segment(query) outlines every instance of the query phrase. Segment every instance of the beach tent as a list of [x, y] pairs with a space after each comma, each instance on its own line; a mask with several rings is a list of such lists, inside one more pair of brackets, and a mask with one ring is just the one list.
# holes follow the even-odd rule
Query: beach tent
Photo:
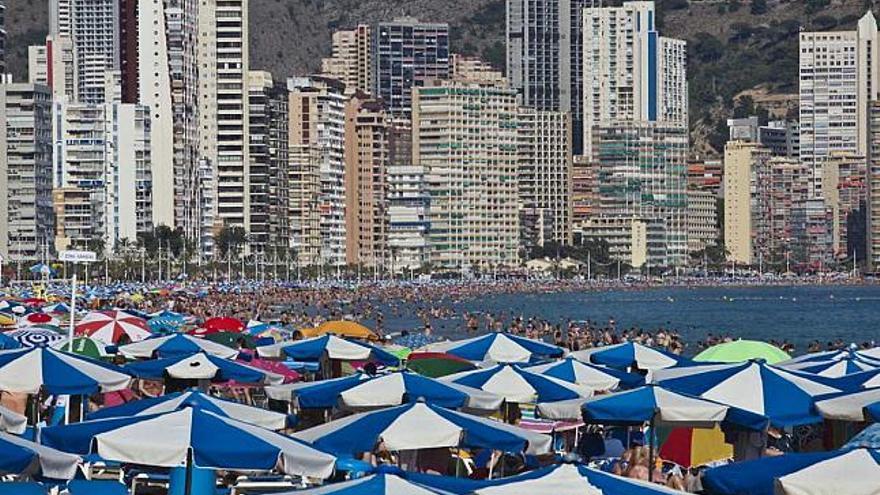
[[267, 346], [258, 347], [257, 352], [260, 357], [275, 358], [285, 356], [294, 360], [303, 361], [318, 361], [325, 355], [330, 359], [349, 361], [355, 360], [360, 361], [375, 360], [387, 365], [399, 365], [400, 359], [375, 345], [349, 340], [331, 335], [325, 335], [320, 337], [290, 342], [283, 342]]
[[148, 338], [153, 335], [144, 319], [121, 311], [107, 310], [109, 311], [94, 311], [87, 314], [75, 327], [77, 335], [86, 335], [109, 344], [117, 344], [124, 337], [131, 342], [137, 342]]
[[261, 383], [278, 384], [283, 383], [284, 378], [277, 374], [204, 353], [200, 353], [187, 356], [164, 358], [130, 363], [124, 366], [125, 370], [138, 378], [158, 380], [168, 377], [177, 379], [226, 381], [231, 380], [244, 383]]
[[446, 341], [429, 344], [417, 350], [419, 352], [441, 352], [451, 354], [473, 362], [516, 363], [522, 363], [539, 362], [551, 358], [562, 357], [565, 352], [563, 348], [539, 341], [505, 333], [490, 333], [485, 335], [469, 339], [454, 341]]
[[559, 403], [539, 404], [538, 409], [542, 417], [553, 419], [570, 419], [580, 417], [574, 410], [578, 409], [585, 422], [595, 424], [632, 426], [652, 423], [661, 426], [686, 426], [710, 428], [717, 424], [727, 425], [744, 429], [760, 431], [765, 430], [769, 420], [764, 416], [709, 400], [668, 390], [655, 385], [649, 385], [635, 389], [597, 397], [584, 401], [567, 401]]
[[686, 358], [637, 343], [626, 342], [608, 346], [585, 349], [571, 353], [572, 357], [581, 361], [604, 365], [622, 369], [633, 367], [650, 371], [672, 367], [689, 362]]
[[445, 382], [454, 383], [478, 389], [498, 395], [512, 403], [523, 403], [550, 402], [591, 397], [593, 390], [555, 378], [535, 373], [516, 365], [504, 364], [499, 364], [486, 369], [481, 369], [454, 374], [440, 379]]
[[780, 477], [776, 481], [776, 494], [781, 495], [835, 495], [839, 494], [854, 495], [875, 495], [880, 492], [880, 452], [863, 449], [856, 449], [834, 458], [821, 461], [813, 465]]
[[[793, 453], [734, 463], [706, 470], [702, 478], [702, 482], [705, 492], [710, 495], [775, 495], [775, 480], [788, 474], [793, 473], [828, 460], [845, 455], [851, 451], [839, 451], [812, 453]], [[847, 492], [839, 490], [833, 493], [842, 495]]]
[[67, 453], [26, 440], [18, 436], [7, 433], [0, 432], [0, 473], [9, 474], [40, 474], [45, 477], [55, 479], [72, 479], [76, 474], [77, 469], [82, 459], [77, 455]]
[[449, 447], [486, 448], [508, 452], [526, 452], [532, 454], [544, 454], [551, 450], [552, 437], [499, 422], [423, 403], [417, 402], [375, 411], [356, 414], [295, 433], [294, 437], [311, 443], [318, 448], [341, 455], [356, 455], [363, 452], [371, 452], [381, 439], [388, 450], [394, 451]]
[[19, 435], [25, 432], [26, 428], [27, 419], [24, 415], [17, 413], [2, 406], [0, 406], [0, 431], [8, 432]]
[[377, 473], [358, 479], [336, 483], [310, 489], [279, 493], [275, 495], [449, 495], [444, 492], [431, 489], [406, 480], [394, 474], [386, 473]]
[[875, 388], [853, 392], [846, 392], [823, 398], [815, 403], [816, 410], [826, 419], [859, 422], [880, 420], [880, 388]]
[[161, 358], [180, 357], [202, 352], [227, 359], [233, 359], [238, 355], [239, 351], [221, 344], [183, 334], [176, 334], [168, 336], [156, 337], [118, 347], [118, 353], [128, 358], [148, 358], [157, 357]]
[[316, 328], [304, 329], [299, 330], [300, 334], [306, 338], [316, 337], [327, 334], [332, 334], [343, 337], [349, 338], [370, 340], [374, 341], [379, 340], [379, 336], [362, 324], [353, 321], [341, 320], [324, 322]]
[[836, 388], [809, 379], [804, 376], [768, 365], [761, 360], [735, 364], [708, 364], [655, 371], [654, 381], [671, 390], [708, 399], [768, 417], [775, 426], [784, 427], [821, 422], [822, 418], [815, 412], [813, 405], [815, 397], [841, 391]]
[[249, 470], [269, 471], [278, 467], [286, 474], [328, 478], [334, 471], [335, 457], [287, 436], [199, 408], [185, 408], [162, 414], [91, 420], [69, 425], [50, 427], [41, 430], [41, 440], [45, 445], [79, 455], [96, 454], [106, 460], [159, 467], [176, 467], [190, 464], [201, 468], [214, 469]]
[[130, 402], [113, 407], [105, 408], [88, 414], [87, 419], [102, 419], [107, 418], [151, 415], [169, 412], [182, 409], [188, 407], [199, 408], [240, 421], [273, 430], [280, 430], [288, 427], [288, 418], [285, 414], [214, 397], [195, 390], [173, 393], [154, 398], [148, 398]]
[[[497, 411], [505, 400], [498, 395], [469, 387], [428, 378], [409, 372], [396, 372], [374, 377], [355, 375], [339, 380], [321, 381], [315, 382], [289, 390], [287, 396], [289, 401], [295, 398], [300, 408], [332, 408], [337, 406], [351, 408], [371, 408], [395, 406], [410, 402], [423, 401], [427, 403], [449, 408], [461, 408], [484, 411]], [[270, 397], [284, 396], [279, 390], [267, 391]], [[283, 384], [280, 388], [290, 387]]]
[[682, 493], [657, 484], [618, 476], [581, 465], [562, 464], [545, 467], [508, 477], [491, 480], [476, 480], [410, 472], [403, 474], [409, 481], [447, 493], [458, 495], [499, 495], [503, 494], [520, 495], [649, 495], [663, 494], [672, 495]]
[[31, 393], [37, 393], [41, 388], [52, 394], [78, 394], [89, 395], [99, 391], [103, 393], [121, 390], [129, 385], [131, 377], [118, 367], [73, 354], [63, 352], [50, 348], [35, 348], [0, 351], [0, 391]]
[[528, 371], [558, 379], [597, 391], [606, 391], [621, 388], [633, 388], [645, 384], [645, 378], [639, 375], [625, 372], [613, 368], [587, 363], [569, 357], [561, 361], [538, 365], [526, 368]]
[[791, 359], [790, 355], [774, 345], [762, 341], [746, 340], [734, 340], [736, 341], [726, 342], [709, 347], [698, 354], [693, 360], [701, 362], [734, 363], [757, 359], [761, 359], [770, 364], [775, 364]]
[[65, 336], [55, 331], [49, 329], [36, 327], [28, 327], [10, 331], [4, 333], [5, 336], [19, 343], [21, 347], [33, 348], [38, 347], [51, 346], [66, 340]]

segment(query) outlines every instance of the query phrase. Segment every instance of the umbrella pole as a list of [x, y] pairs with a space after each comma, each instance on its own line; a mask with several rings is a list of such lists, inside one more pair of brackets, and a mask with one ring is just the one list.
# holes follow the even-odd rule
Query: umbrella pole
[[188, 448], [186, 463], [185, 480], [184, 495], [192, 495], [192, 479], [193, 471], [192, 466], [193, 462], [192, 455], [192, 450]]
[[648, 440], [649, 448], [649, 463], [648, 470], [649, 468], [648, 481], [653, 483], [654, 473], [654, 433], [655, 429], [654, 426], [655, 424], [654, 417], [652, 417], [649, 427], [649, 436]]

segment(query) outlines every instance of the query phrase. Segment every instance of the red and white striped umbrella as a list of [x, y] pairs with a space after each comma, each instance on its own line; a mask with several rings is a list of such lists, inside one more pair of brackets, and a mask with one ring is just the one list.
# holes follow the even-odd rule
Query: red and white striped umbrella
[[95, 311], [88, 314], [75, 328], [77, 335], [86, 335], [107, 344], [117, 344], [124, 335], [131, 343], [143, 340], [152, 335], [145, 320], [122, 311]]

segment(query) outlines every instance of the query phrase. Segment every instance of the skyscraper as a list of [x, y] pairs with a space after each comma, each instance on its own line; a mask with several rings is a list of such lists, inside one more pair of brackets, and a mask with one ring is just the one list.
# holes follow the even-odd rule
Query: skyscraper
[[0, 0], [0, 76], [5, 75], [6, 73], [6, 35], [5, 24], [6, 8], [4, 2]]
[[335, 32], [332, 36], [332, 56], [322, 59], [322, 75], [340, 80], [346, 85], [346, 94], [354, 94], [359, 91], [367, 93], [372, 90], [372, 70], [371, 53], [372, 45], [370, 25], [360, 24], [356, 28], [349, 30], [342, 30]]
[[106, 100], [105, 95], [107, 74], [120, 69], [120, 2], [116, 0], [54, 0], [69, 7], [70, 38], [73, 42], [78, 81], [76, 99], [83, 103], [102, 103]]
[[522, 95], [524, 105], [538, 110], [568, 112], [572, 115], [573, 129], [573, 152], [577, 155], [582, 153], [583, 114], [582, 110], [583, 72], [583, 46], [582, 30], [583, 9], [594, 3], [592, 0], [507, 0], [506, 44], [507, 48], [507, 72], [511, 86], [519, 90]]
[[841, 152], [866, 156], [868, 149], [869, 136], [868, 115], [869, 102], [880, 98], [880, 60], [877, 53], [879, 37], [876, 20], [869, 10], [859, 21], [855, 31], [805, 32], [800, 34], [800, 156], [803, 162], [809, 166], [813, 175], [813, 195], [820, 196], [822, 161], [835, 152]]
[[383, 99], [392, 116], [409, 118], [412, 104], [412, 88], [424, 86], [426, 81], [448, 78], [450, 70], [449, 51], [449, 28], [447, 23], [426, 23], [410, 18], [402, 18], [389, 22], [379, 23], [374, 29], [372, 35], [373, 78], [372, 95]]
[[430, 225], [428, 240], [429, 263], [436, 269], [460, 271], [483, 270], [517, 263], [519, 238], [518, 225], [518, 166], [517, 95], [515, 90], [454, 81], [437, 81], [413, 90], [413, 165], [424, 168], [430, 202], [428, 218]]
[[660, 37], [655, 25], [655, 9], [653, 1], [630, 1], [619, 7], [591, 7], [584, 10], [583, 27], [583, 44], [584, 154], [591, 155], [592, 126], [605, 124], [608, 120], [644, 122], [659, 122], [684, 126], [688, 124], [686, 65], [686, 41]]

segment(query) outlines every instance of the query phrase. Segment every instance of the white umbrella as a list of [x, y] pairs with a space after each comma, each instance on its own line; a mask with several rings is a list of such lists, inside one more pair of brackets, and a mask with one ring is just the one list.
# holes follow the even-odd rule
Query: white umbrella
[[876, 495], [880, 492], [880, 466], [877, 461], [880, 454], [872, 453], [865, 449], [856, 449], [849, 453], [820, 462], [808, 467], [781, 477], [776, 480], [776, 494], [781, 495]]

